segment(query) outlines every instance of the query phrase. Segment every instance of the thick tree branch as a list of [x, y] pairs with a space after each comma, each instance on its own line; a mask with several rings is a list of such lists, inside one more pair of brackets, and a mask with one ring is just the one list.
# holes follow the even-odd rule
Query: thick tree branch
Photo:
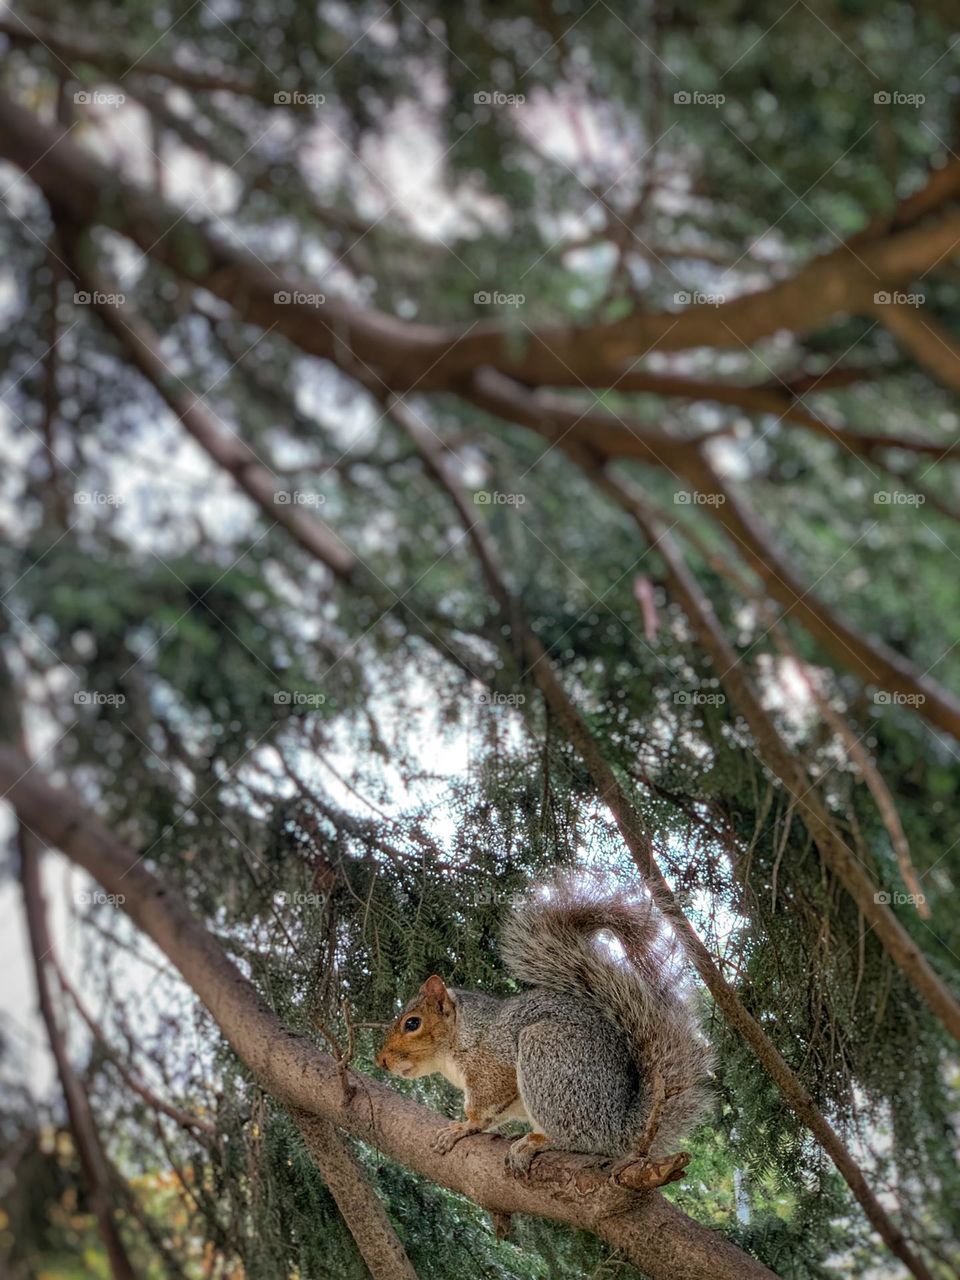
[[[960, 212], [949, 210], [936, 219], [867, 243], [856, 254], [845, 246], [812, 261], [787, 280], [716, 306], [692, 306], [681, 312], [638, 313], [616, 323], [582, 329], [552, 328], [532, 333], [524, 350], [518, 352], [514, 334], [493, 321], [456, 328], [407, 323], [382, 313], [331, 300], [320, 306], [302, 302], [277, 303], [276, 292], [294, 293], [300, 286], [154, 196], [115, 175], [55, 126], [48, 126], [4, 95], [0, 95], [0, 155], [28, 173], [62, 221], [106, 226], [130, 238], [149, 256], [228, 302], [245, 320], [281, 333], [306, 352], [338, 362], [345, 352], [369, 366], [393, 389], [454, 389], [479, 366], [488, 364], [531, 385], [611, 385], [639, 353], [706, 347], [741, 347], [784, 328], [801, 335], [840, 315], [870, 313], [877, 288], [902, 284], [957, 252], [960, 242]], [[307, 281], [303, 292], [323, 292]]]
[[165, 953], [210, 1012], [229, 1042], [260, 1082], [283, 1106], [320, 1116], [432, 1180], [470, 1197], [493, 1213], [531, 1213], [595, 1232], [618, 1249], [653, 1280], [758, 1280], [772, 1273], [714, 1232], [696, 1224], [657, 1193], [633, 1193], [610, 1184], [609, 1166], [592, 1157], [550, 1153], [539, 1156], [529, 1183], [515, 1179], [503, 1167], [506, 1140], [488, 1133], [465, 1139], [447, 1156], [431, 1151], [430, 1142], [445, 1123], [444, 1119], [364, 1075], [348, 1072], [349, 1091], [345, 1092], [334, 1060], [284, 1026], [181, 898], [149, 872], [142, 861], [69, 793], [51, 786], [17, 749], [0, 746], [0, 787], [26, 826], [91, 874], [109, 892], [124, 896], [123, 909]]

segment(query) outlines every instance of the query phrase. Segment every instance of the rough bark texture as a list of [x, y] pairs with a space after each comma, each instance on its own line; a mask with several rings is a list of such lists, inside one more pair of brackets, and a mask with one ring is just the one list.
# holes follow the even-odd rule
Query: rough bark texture
[[593, 1231], [622, 1252], [652, 1280], [759, 1280], [774, 1274], [714, 1232], [700, 1226], [656, 1193], [634, 1193], [610, 1185], [608, 1164], [593, 1157], [546, 1153], [537, 1159], [529, 1182], [516, 1180], [503, 1168], [507, 1140], [487, 1133], [466, 1139], [445, 1156], [431, 1150], [431, 1140], [448, 1121], [364, 1075], [348, 1073], [351, 1090], [346, 1094], [333, 1059], [284, 1026], [185, 903], [147, 870], [141, 860], [70, 794], [50, 785], [14, 747], [0, 747], [0, 786], [25, 825], [88, 872], [109, 892], [124, 896], [123, 909], [164, 952], [211, 1013], [229, 1042], [260, 1082], [283, 1106], [320, 1116], [430, 1179], [470, 1197], [495, 1214], [530, 1213]]

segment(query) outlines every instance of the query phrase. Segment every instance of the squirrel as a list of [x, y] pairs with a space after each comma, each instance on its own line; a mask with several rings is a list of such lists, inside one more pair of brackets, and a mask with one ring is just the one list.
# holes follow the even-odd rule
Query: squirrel
[[513, 1119], [526, 1120], [533, 1129], [511, 1143], [505, 1162], [516, 1177], [529, 1177], [532, 1161], [546, 1149], [621, 1157], [611, 1172], [612, 1179], [635, 1188], [655, 1187], [681, 1178], [690, 1155], [675, 1150], [679, 1140], [701, 1120], [711, 1105], [706, 1080], [712, 1065], [712, 1051], [700, 1033], [694, 998], [683, 975], [683, 950], [645, 888], [632, 894], [599, 878], [565, 874], [532, 891], [513, 908], [504, 928], [502, 954], [510, 975], [532, 988], [504, 999], [447, 986], [439, 975], [430, 976], [397, 1017], [375, 1059], [378, 1066], [408, 1080], [439, 1072], [464, 1093], [465, 1120], [449, 1124], [437, 1135], [432, 1147], [445, 1155], [462, 1139]]

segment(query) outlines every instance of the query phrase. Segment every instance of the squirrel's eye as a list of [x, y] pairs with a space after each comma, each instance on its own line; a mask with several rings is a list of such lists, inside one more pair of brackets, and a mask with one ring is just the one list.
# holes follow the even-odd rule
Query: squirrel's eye
[[418, 1017], [408, 1017], [403, 1024], [403, 1032], [413, 1032], [419, 1029], [421, 1025], [421, 1019]]

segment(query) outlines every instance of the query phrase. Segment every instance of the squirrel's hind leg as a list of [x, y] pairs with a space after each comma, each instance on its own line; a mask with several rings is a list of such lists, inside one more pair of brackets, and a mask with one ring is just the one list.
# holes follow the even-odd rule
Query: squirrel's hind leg
[[528, 1178], [533, 1160], [543, 1151], [556, 1149], [543, 1133], [531, 1132], [522, 1135], [511, 1143], [505, 1158], [505, 1164], [515, 1177]]

